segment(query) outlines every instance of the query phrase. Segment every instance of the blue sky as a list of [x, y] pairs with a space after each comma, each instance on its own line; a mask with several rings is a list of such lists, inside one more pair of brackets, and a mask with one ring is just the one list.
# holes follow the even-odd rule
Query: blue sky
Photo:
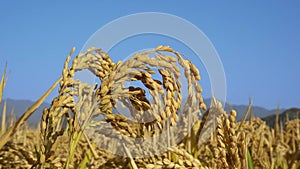
[[[300, 53], [299, 49], [300, 39], [300, 3], [296, 1], [251, 1], [246, 2], [228, 1], [190, 1], [186, 2], [162, 1], [134, 1], [88, 1], [84, 2], [66, 1], [62, 2], [56, 1], [49, 1], [44, 3], [36, 1], [1, 1], [0, 6], [0, 67], [2, 72], [6, 62], [8, 63], [8, 82], [5, 90], [4, 97], [35, 100], [41, 96], [61, 74], [63, 63], [70, 49], [74, 46], [79, 50], [93, 33], [109, 22], [120, 17], [140, 12], [161, 12], [176, 15], [192, 23], [205, 33], [216, 49], [224, 66], [227, 83], [227, 101], [233, 104], [247, 104], [249, 97], [253, 98], [254, 105], [263, 106], [267, 108], [275, 108], [279, 102], [282, 108], [300, 107], [300, 80], [299, 76], [300, 70]], [[146, 36], [128, 39], [120, 44], [109, 54], [127, 56], [133, 51], [140, 49], [152, 47], [156, 44], [167, 43], [174, 45], [176, 50], [181, 51], [181, 47], [179, 43], [172, 40], [155, 36]], [[210, 90], [207, 74], [204, 69], [202, 86], [206, 91], [205, 96], [209, 96]], [[188, 49], [182, 49], [184, 53], [190, 54]], [[48, 101], [57, 94], [53, 93]], [[147, 39], [152, 39], [148, 44]]]

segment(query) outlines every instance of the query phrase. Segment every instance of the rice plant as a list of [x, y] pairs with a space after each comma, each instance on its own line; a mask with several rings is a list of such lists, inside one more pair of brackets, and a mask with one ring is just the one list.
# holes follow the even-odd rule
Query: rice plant
[[[71, 50], [63, 66], [62, 74], [54, 84], [18, 119], [14, 123], [10, 123], [6, 120], [7, 114], [4, 106], [2, 113], [0, 136], [0, 168], [135, 168], [242, 168], [269, 168], [296, 169], [300, 167], [300, 120], [296, 119], [287, 122], [283, 128], [278, 126], [273, 129], [260, 119], [253, 116], [251, 111], [252, 101], [241, 122], [236, 120], [237, 111], [233, 110], [226, 112], [219, 101], [213, 98], [210, 107], [206, 107], [201, 94], [203, 89], [199, 84], [200, 73], [194, 64], [183, 58], [181, 54], [168, 46], [159, 46], [151, 50], [137, 53], [127, 60], [123, 61], [113, 62], [109, 55], [100, 49], [92, 48], [73, 57], [75, 48]], [[52, 101], [50, 107], [45, 107], [37, 129], [27, 128], [26, 121], [44, 101], [57, 85], [59, 86], [56, 97]], [[76, 73], [86, 69], [94, 75], [98, 82], [94, 84], [87, 84], [75, 78]], [[5, 67], [0, 84], [0, 104], [2, 101], [2, 97], [7, 78]], [[115, 111], [120, 105], [131, 111], [129, 116]], [[183, 87], [187, 87], [187, 98], [184, 104], [183, 99]], [[176, 141], [178, 133], [182, 133], [181, 139]], [[182, 79], [185, 79], [187, 86], [183, 85]], [[137, 140], [144, 141], [145, 144], [139, 144]]]

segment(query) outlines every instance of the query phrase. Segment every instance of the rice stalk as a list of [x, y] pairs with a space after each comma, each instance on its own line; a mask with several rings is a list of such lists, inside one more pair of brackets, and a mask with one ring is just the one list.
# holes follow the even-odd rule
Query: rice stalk
[[6, 130], [6, 131], [2, 136], [0, 140], [0, 149], [10, 140], [13, 135], [20, 127], [34, 112], [44, 101], [46, 98], [56, 86], [59, 83], [60, 79], [58, 79], [41, 97], [30, 107], [27, 110], [18, 120], [14, 126]]
[[2, 114], [1, 128], [0, 137], [4, 132], [5, 134], [6, 128], [6, 107], [7, 101], [5, 101], [4, 104]]

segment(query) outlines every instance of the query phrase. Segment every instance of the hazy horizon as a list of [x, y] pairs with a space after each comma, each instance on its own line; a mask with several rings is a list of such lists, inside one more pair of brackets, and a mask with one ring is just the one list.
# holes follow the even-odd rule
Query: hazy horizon
[[[9, 100], [10, 98], [10, 100], [19, 101], [27, 101], [34, 102], [37, 100], [23, 99], [17, 99], [6, 97], [7, 98], [3, 98], [2, 104], [4, 104], [5, 100]], [[243, 103], [239, 104], [231, 103], [227, 101], [226, 100], [226, 104], [227, 104], [231, 106], [248, 106], [249, 104], [249, 102], [244, 104]], [[278, 105], [277, 106], [272, 108], [272, 107], [270, 108], [254, 104], [252, 106], [254, 107], [258, 107], [263, 108], [267, 110], [276, 110]], [[280, 105], [280, 109], [287, 110], [287, 109], [296, 108], [300, 108], [300, 107], [295, 107], [297, 106], [291, 107], [286, 107], [288, 108], [282, 107]], [[51, 104], [52, 99], [46, 99], [44, 102], [44, 103], [49, 104]], [[211, 98], [203, 98], [206, 102], [211, 100]]]

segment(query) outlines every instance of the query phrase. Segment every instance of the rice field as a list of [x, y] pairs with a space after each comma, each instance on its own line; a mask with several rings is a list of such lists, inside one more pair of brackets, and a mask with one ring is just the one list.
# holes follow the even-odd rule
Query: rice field
[[[2, 114], [0, 136], [0, 168], [81, 168], [145, 168], [149, 169], [160, 168], [229, 168], [250, 169], [254, 168], [271, 169], [300, 169], [300, 119], [289, 120], [284, 124], [279, 124], [277, 119], [274, 128], [270, 128], [264, 121], [253, 116], [250, 103], [247, 111], [241, 121], [236, 120], [237, 111], [233, 110], [226, 112], [219, 101], [213, 98], [210, 106], [205, 105], [203, 100], [200, 73], [196, 66], [186, 59], [178, 52], [168, 46], [158, 46], [156, 48], [135, 54], [127, 60], [114, 63], [108, 54], [98, 48], [90, 48], [86, 52], [73, 56], [76, 48], [72, 49], [63, 66], [61, 77], [18, 119], [14, 119], [12, 114], [8, 114], [5, 107], [0, 111]], [[51, 92], [58, 92], [49, 107], [45, 107], [37, 129], [28, 127], [26, 121], [44, 101]], [[98, 81], [94, 84], [87, 84], [75, 78], [75, 74], [83, 70], [89, 70]], [[2, 97], [7, 78], [5, 67], [0, 84], [0, 103], [3, 102]], [[118, 111], [120, 106], [129, 110], [130, 116]], [[187, 90], [187, 99], [183, 99], [183, 90]], [[186, 87], [182, 82], [182, 77], [187, 83]], [[141, 84], [138, 86], [129, 86], [133, 84]], [[58, 91], [53, 90], [58, 86]]]

